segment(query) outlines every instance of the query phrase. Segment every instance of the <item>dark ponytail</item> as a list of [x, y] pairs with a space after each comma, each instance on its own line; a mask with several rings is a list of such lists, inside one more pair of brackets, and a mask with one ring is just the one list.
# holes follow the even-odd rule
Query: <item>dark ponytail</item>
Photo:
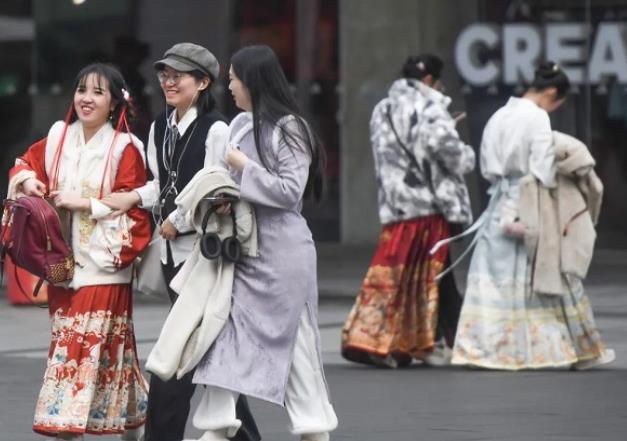
[[570, 88], [570, 81], [565, 73], [559, 65], [551, 61], [547, 61], [540, 64], [536, 70], [534, 79], [531, 85], [531, 88], [537, 91], [542, 91], [551, 88], [555, 88], [557, 92], [556, 99], [563, 99]]
[[428, 75], [431, 75], [435, 80], [440, 79], [444, 64], [438, 56], [428, 53], [415, 56], [409, 56], [402, 67], [401, 74], [402, 78], [409, 78], [421, 80]]

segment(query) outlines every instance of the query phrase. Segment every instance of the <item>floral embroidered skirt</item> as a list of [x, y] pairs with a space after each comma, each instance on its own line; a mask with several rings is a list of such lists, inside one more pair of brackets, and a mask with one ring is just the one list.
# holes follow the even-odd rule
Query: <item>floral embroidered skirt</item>
[[595, 324], [591, 307], [580, 281], [571, 280], [569, 293], [561, 296], [533, 294], [530, 287], [531, 271], [523, 241], [505, 235], [500, 224], [500, 209], [501, 200], [497, 200], [493, 211], [477, 233], [479, 237], [471, 260], [466, 291], [453, 351], [453, 363], [472, 365], [486, 368], [510, 370], [568, 366], [575, 362], [597, 358], [605, 349]]
[[385, 357], [391, 355], [399, 359], [421, 358], [432, 350], [436, 336], [439, 299], [438, 285], [434, 277], [442, 271], [448, 254], [448, 247], [443, 247], [432, 257], [428, 251], [440, 240], [449, 237], [449, 225], [442, 216], [434, 215], [385, 225], [380, 236], [377, 248], [354, 305], [342, 330], [342, 354], [347, 360], [369, 363], [369, 354]]
[[140, 371], [137, 354], [132, 319], [132, 290], [130, 284], [83, 287], [75, 291], [56, 287], [49, 287], [49, 307], [52, 324], [52, 337], [46, 369], [36, 408], [33, 428], [36, 432], [47, 435], [54, 435], [60, 432], [103, 434], [121, 433], [126, 429], [138, 427], [145, 422], [148, 386]]

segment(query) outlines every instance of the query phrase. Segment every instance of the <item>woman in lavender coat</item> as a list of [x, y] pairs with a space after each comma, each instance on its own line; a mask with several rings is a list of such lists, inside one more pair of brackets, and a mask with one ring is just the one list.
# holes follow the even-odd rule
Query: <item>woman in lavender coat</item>
[[196, 370], [193, 382], [208, 386], [194, 417], [194, 425], [205, 432], [201, 440], [223, 440], [235, 434], [241, 423], [236, 419], [235, 404], [239, 393], [285, 406], [291, 421], [291, 432], [308, 441], [328, 440], [330, 431], [337, 427], [337, 418], [329, 400], [321, 361], [317, 320], [318, 293], [317, 288], [316, 252], [311, 233], [301, 212], [303, 197], [320, 195], [323, 152], [319, 141], [300, 114], [276, 55], [268, 46], [252, 46], [241, 49], [232, 56], [229, 86], [237, 107], [245, 111], [231, 122], [230, 144], [225, 158], [233, 179], [241, 185], [241, 198], [254, 205], [258, 228], [259, 256], [243, 258], [236, 266], [232, 308], [227, 324]]

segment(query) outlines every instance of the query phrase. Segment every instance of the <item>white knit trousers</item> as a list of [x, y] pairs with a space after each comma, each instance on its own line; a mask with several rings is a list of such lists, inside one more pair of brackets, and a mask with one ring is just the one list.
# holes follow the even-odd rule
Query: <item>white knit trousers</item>
[[[316, 336], [309, 319], [308, 312], [306, 308], [301, 315], [294, 351], [294, 355], [286, 389], [285, 406], [291, 422], [290, 432], [295, 435], [301, 435], [301, 440], [314, 441], [325, 441], [330, 439], [328, 433], [336, 428], [338, 423], [337, 417], [329, 400], [322, 369], [316, 348]], [[193, 417], [193, 423], [196, 428], [206, 431], [201, 440], [221, 440], [234, 436], [242, 423], [236, 418], [236, 404], [238, 393], [212, 386], [207, 386]]]

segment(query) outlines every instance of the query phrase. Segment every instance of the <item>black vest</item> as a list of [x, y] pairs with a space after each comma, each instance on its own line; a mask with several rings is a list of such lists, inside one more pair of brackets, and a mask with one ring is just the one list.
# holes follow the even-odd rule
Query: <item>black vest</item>
[[[197, 172], [203, 168], [205, 157], [205, 144], [209, 130], [216, 121], [227, 121], [218, 111], [214, 110], [196, 118], [189, 126], [182, 137], [177, 141], [172, 158], [172, 170], [168, 172], [164, 163], [164, 157], [168, 160], [168, 147], [163, 144], [166, 127], [166, 116], [165, 111], [157, 117], [154, 124], [154, 140], [156, 148], [161, 198], [159, 202], [162, 207], [162, 216], [164, 220], [176, 207], [175, 203], [176, 193], [171, 191], [166, 194], [165, 190], [174, 180], [177, 193], [181, 191], [190, 181]], [[166, 151], [164, 156], [164, 147]]]

